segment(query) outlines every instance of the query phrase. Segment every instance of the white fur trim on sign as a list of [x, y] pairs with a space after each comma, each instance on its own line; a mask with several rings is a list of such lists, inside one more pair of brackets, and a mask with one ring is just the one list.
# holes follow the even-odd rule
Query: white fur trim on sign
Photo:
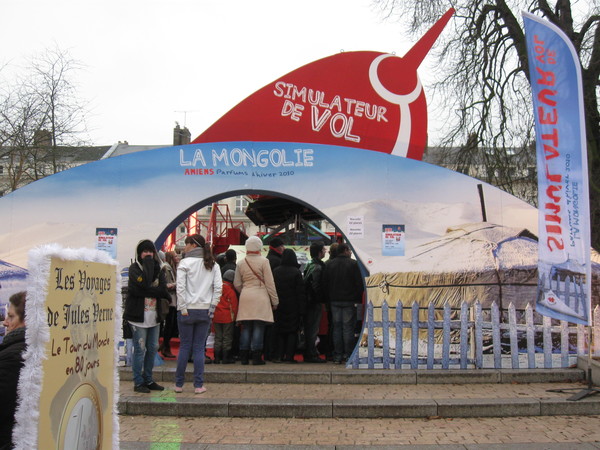
[[[38, 443], [39, 404], [43, 379], [42, 366], [43, 360], [47, 358], [44, 351], [50, 336], [45, 307], [45, 301], [47, 292], [51, 258], [55, 257], [65, 260], [74, 260], [110, 264], [118, 267], [118, 262], [110, 257], [108, 253], [93, 249], [83, 248], [75, 249], [62, 247], [56, 243], [37, 247], [29, 251], [28, 265], [27, 294], [25, 317], [27, 328], [26, 337], [27, 349], [24, 355], [25, 362], [20, 375], [18, 389], [18, 403], [15, 415], [16, 422], [13, 432], [15, 449], [22, 450], [36, 448], [41, 448]], [[116, 269], [116, 291], [114, 343], [114, 386], [112, 412], [113, 426], [112, 448], [116, 450], [119, 446], [119, 424], [117, 410], [117, 404], [119, 396], [118, 344], [122, 339], [121, 275]]]

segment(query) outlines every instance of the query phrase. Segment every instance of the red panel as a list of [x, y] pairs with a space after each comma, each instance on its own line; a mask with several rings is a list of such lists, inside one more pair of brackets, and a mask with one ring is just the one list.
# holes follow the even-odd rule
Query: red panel
[[[363, 148], [391, 153], [397, 138], [400, 120], [399, 107], [381, 98], [374, 90], [369, 80], [369, 68], [374, 59], [383, 53], [365, 52], [342, 53], [319, 60], [304, 66], [270, 83], [240, 103], [193, 141], [193, 143], [228, 141], [271, 141], [315, 143]], [[422, 93], [410, 109], [415, 118], [411, 141], [415, 139], [411, 153], [422, 156], [425, 140], [427, 123], [425, 97]], [[401, 72], [395, 75], [399, 78], [404, 78]]]
[[305, 65], [270, 83], [241, 102], [194, 140], [193, 143], [228, 141], [260, 141], [293, 142], [335, 145], [360, 148], [394, 154], [420, 160], [426, 144], [427, 130], [427, 112], [425, 96], [419, 83], [417, 69], [453, 13], [450, 9], [407, 53], [404, 58], [373, 51], [346, 52], [324, 58]]

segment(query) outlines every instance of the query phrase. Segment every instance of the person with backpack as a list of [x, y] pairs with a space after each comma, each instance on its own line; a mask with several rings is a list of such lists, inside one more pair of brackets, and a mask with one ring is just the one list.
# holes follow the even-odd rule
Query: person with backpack
[[310, 249], [311, 261], [305, 266], [303, 279], [304, 278], [306, 297], [306, 306], [303, 321], [304, 333], [306, 342], [304, 352], [304, 362], [309, 363], [323, 363], [327, 361], [320, 358], [317, 350], [316, 343], [319, 330], [325, 301], [325, 297], [322, 289], [322, 276], [325, 265], [322, 260], [325, 255], [325, 245], [319, 241], [311, 244]]

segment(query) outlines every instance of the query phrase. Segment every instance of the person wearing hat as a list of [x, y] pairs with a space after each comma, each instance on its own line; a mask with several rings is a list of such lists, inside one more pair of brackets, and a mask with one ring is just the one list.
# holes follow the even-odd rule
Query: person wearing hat
[[235, 275], [235, 271], [230, 269], [223, 274], [223, 286], [220, 300], [216, 307], [213, 319], [213, 324], [215, 333], [214, 350], [214, 363], [232, 364], [234, 361], [232, 357], [232, 346], [234, 334], [235, 320], [238, 310], [238, 297], [233, 285]]
[[123, 316], [128, 322], [131, 328], [134, 351], [132, 364], [134, 391], [141, 393], [149, 393], [153, 390], [161, 391], [165, 388], [154, 381], [152, 375], [155, 360], [158, 351], [160, 323], [165, 318], [159, 316], [159, 310], [157, 306], [158, 299], [171, 299], [167, 286], [165, 274], [161, 269], [161, 263], [158, 257], [156, 249], [152, 241], [146, 239], [140, 241], [137, 246], [135, 260], [129, 268], [128, 292]]
[[237, 255], [235, 250], [233, 249], [228, 249], [225, 253], [224, 255], [225, 261], [223, 265], [221, 266], [221, 270], [222, 276], [228, 270], [232, 270], [235, 272], [236, 267]]
[[240, 294], [237, 323], [242, 325], [240, 340], [240, 359], [243, 365], [247, 365], [249, 361], [249, 352], [252, 351], [252, 361], [254, 365], [266, 364], [262, 359], [264, 333], [265, 325], [274, 323], [273, 313], [279, 302], [269, 262], [265, 257], [261, 256], [262, 241], [258, 236], [252, 236], [245, 242], [246, 252], [246, 257], [238, 263], [234, 279], [234, 286]]
[[284, 249], [285, 251], [285, 246], [281, 238], [276, 237], [270, 240], [269, 246], [269, 250], [266, 257], [269, 261], [271, 269], [272, 271], [276, 268], [281, 265], [282, 256]]

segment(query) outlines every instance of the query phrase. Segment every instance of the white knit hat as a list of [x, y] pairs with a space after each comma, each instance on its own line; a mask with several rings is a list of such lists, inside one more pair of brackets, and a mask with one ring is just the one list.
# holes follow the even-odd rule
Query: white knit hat
[[259, 237], [255, 236], [251, 236], [253, 237], [248, 238], [245, 244], [245, 246], [247, 251], [260, 251], [263, 245], [262, 241]]

